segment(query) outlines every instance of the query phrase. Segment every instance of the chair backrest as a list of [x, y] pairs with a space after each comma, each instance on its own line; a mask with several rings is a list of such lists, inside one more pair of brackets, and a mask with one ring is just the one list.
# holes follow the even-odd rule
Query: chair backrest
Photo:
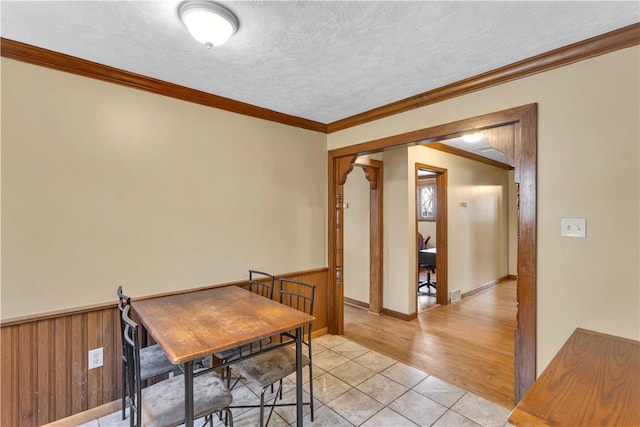
[[117, 294], [119, 299], [118, 303], [118, 307], [120, 311], [120, 324], [121, 340], [123, 347], [123, 356], [126, 360], [126, 355], [124, 351], [124, 341], [125, 323], [123, 320], [123, 313], [126, 307], [130, 306], [131, 298], [124, 294], [123, 295], [122, 286], [118, 286], [117, 290]]
[[271, 274], [255, 270], [249, 270], [249, 279], [248, 290], [249, 290], [269, 299], [273, 299], [274, 285], [275, 281], [275, 277]]
[[141, 426], [141, 414], [139, 402], [141, 395], [142, 385], [142, 381], [140, 373], [140, 350], [138, 338], [138, 325], [130, 318], [129, 313], [131, 305], [127, 305], [122, 312], [121, 318], [124, 325], [123, 339], [123, 343], [125, 354], [127, 360], [126, 369], [127, 371], [128, 397], [131, 421], [135, 415], [135, 423], [130, 425]]
[[[279, 280], [280, 284], [280, 303], [311, 315], [313, 315], [315, 292], [315, 285], [310, 284], [300, 281], [282, 278]], [[303, 341], [310, 347], [311, 337], [312, 322], [311, 322], [303, 328], [306, 339], [303, 336]]]

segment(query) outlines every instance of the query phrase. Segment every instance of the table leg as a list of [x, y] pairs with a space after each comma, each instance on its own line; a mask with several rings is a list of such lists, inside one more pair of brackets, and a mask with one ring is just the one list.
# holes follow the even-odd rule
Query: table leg
[[303, 427], [303, 392], [302, 385], [303, 381], [302, 366], [302, 341], [303, 327], [296, 328], [296, 415], [296, 427]]
[[193, 427], [194, 421], [193, 391], [193, 361], [185, 362], [185, 371], [184, 375], [185, 383], [185, 427]]

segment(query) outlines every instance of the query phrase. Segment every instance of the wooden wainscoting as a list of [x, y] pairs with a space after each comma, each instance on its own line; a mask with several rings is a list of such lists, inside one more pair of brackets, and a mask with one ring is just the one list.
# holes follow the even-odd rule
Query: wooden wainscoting
[[[2, 386], [1, 403], [2, 409], [1, 422], [3, 426], [32, 426], [44, 424], [116, 399], [120, 396], [120, 379], [121, 371], [119, 343], [118, 309], [114, 303], [112, 306], [81, 313], [76, 313], [31, 321], [1, 327], [1, 366]], [[87, 371], [88, 349], [103, 347], [104, 367]]]
[[[114, 303], [4, 321], [1, 326], [0, 357], [0, 370], [1, 384], [0, 405], [1, 409], [0, 426], [39, 426], [119, 399], [121, 395], [121, 377], [119, 321], [114, 288]], [[300, 280], [316, 285], [315, 317], [314, 330], [321, 333], [327, 329], [327, 268], [283, 274], [276, 276]], [[103, 367], [88, 371], [88, 350], [103, 346]], [[243, 281], [224, 285], [243, 285]]]

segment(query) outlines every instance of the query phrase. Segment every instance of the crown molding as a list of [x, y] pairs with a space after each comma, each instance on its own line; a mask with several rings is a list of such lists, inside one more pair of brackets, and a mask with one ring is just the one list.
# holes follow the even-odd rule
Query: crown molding
[[253, 117], [322, 133], [326, 133], [326, 125], [322, 123], [281, 113], [249, 104], [215, 95], [145, 76], [89, 61], [79, 58], [4, 38], [0, 38], [0, 55], [4, 57], [65, 72], [71, 73], [157, 94]]
[[282, 113], [133, 73], [45, 49], [3, 38], [0, 38], [0, 54], [4, 57], [129, 87], [244, 115], [323, 133], [331, 133], [370, 122], [511, 81], [640, 44], [640, 22], [626, 27], [554, 50], [466, 79], [352, 116], [326, 124]]
[[640, 23], [636, 23], [611, 32], [560, 48], [460, 81], [389, 104], [327, 124], [327, 133], [331, 133], [439, 102], [473, 92], [546, 71], [615, 51], [640, 44]]

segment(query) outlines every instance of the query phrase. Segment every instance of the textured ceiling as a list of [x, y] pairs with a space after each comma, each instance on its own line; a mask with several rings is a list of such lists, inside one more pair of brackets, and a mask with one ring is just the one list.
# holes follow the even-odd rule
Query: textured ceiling
[[126, 1], [44, 1], [1, 1], [1, 31], [3, 37], [74, 56], [299, 117], [329, 123], [560, 47], [617, 29], [640, 21], [640, 1], [539, 2], [437, 1], [390, 2], [350, 1], [321, 2], [249, 1], [223, 2], [238, 16], [240, 29], [226, 45], [208, 50], [193, 40], [178, 18], [178, 2]]

